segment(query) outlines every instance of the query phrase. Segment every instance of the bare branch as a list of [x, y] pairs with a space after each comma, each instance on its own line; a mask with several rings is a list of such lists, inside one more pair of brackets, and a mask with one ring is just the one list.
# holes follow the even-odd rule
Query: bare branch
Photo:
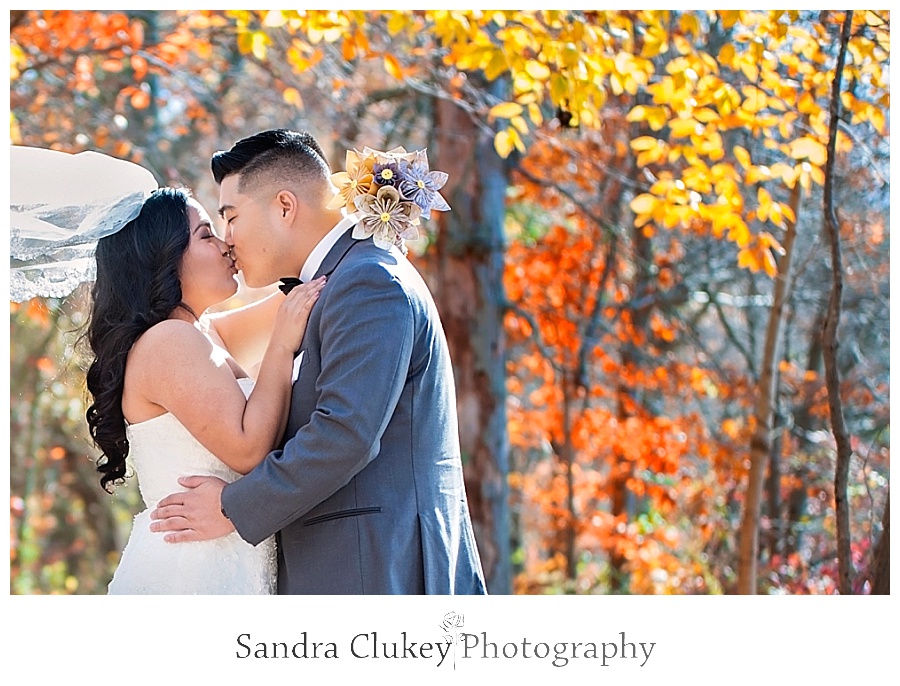
[[851, 559], [848, 487], [849, 469], [852, 452], [848, 433], [844, 420], [842, 403], [840, 395], [840, 376], [837, 364], [837, 352], [838, 344], [837, 331], [840, 319], [843, 284], [843, 269], [840, 238], [833, 196], [837, 129], [840, 121], [842, 75], [852, 23], [853, 11], [847, 10], [845, 16], [835, 71], [830, 109], [829, 141], [827, 148], [828, 155], [825, 170], [824, 203], [824, 229], [831, 246], [832, 272], [833, 279], [830, 299], [823, 332], [825, 366], [830, 415], [837, 451], [834, 482], [835, 492], [837, 535], [837, 550], [840, 592], [845, 595], [852, 594], [852, 563]]

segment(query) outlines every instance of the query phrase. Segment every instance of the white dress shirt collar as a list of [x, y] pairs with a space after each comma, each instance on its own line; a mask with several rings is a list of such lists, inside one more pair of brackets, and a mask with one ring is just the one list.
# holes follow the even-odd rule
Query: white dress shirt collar
[[312, 280], [328, 253], [343, 233], [358, 222], [358, 217], [354, 214], [349, 214], [340, 221], [319, 241], [306, 260], [300, 272], [299, 277], [302, 282], [307, 283]]

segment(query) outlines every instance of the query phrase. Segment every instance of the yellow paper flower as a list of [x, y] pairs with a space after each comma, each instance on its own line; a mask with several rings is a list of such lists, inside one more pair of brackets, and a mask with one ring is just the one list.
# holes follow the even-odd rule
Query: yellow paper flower
[[358, 196], [368, 194], [372, 186], [373, 177], [374, 159], [371, 155], [361, 154], [354, 150], [348, 150], [346, 154], [346, 171], [332, 174], [330, 178], [333, 185], [337, 188], [337, 192], [332, 200], [327, 205], [327, 209], [338, 209], [343, 207], [349, 212], [356, 212], [355, 200]]

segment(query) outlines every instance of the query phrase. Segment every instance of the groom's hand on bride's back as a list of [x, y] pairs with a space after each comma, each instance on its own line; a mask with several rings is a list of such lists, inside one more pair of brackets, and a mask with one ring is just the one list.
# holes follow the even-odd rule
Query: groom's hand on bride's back
[[151, 513], [151, 532], [166, 532], [165, 541], [175, 543], [180, 542], [209, 540], [229, 534], [235, 530], [233, 525], [222, 512], [221, 493], [227, 482], [215, 477], [202, 476], [181, 477], [178, 482], [188, 490], [172, 494], [162, 499]]

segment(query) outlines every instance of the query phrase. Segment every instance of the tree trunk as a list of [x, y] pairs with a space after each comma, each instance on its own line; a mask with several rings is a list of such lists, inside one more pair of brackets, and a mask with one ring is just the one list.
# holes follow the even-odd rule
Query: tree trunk
[[[781, 487], [783, 468], [782, 462], [784, 423], [784, 418], [780, 407], [781, 395], [776, 393], [773, 410], [773, 430], [772, 447], [769, 458], [769, 465], [765, 487], [768, 528], [765, 542], [765, 546], [769, 559], [783, 550], [786, 527], [786, 522], [783, 512], [783, 504], [781, 496]], [[776, 375], [776, 390], [779, 383], [779, 377]], [[786, 332], [785, 337], [789, 339], [790, 333]]]
[[890, 538], [889, 519], [889, 512], [890, 496], [888, 492], [888, 495], [882, 521], [882, 534], [875, 548], [869, 574], [872, 595], [890, 595], [890, 553], [889, 542]]
[[792, 190], [789, 203], [794, 212], [795, 221], [788, 221], [783, 247], [785, 252], [778, 263], [778, 272], [774, 286], [773, 303], [769, 316], [754, 410], [756, 426], [750, 445], [750, 470], [740, 534], [738, 580], [738, 594], [755, 594], [757, 590], [757, 573], [759, 546], [759, 521], [763, 488], [767, 466], [772, 450], [773, 417], [776, 400], [778, 371], [777, 367], [781, 358], [781, 330], [789, 297], [790, 278], [800, 200], [800, 184], [796, 183]]
[[[611, 498], [611, 514], [617, 518], [624, 517], [627, 521], [634, 517], [636, 496], [627, 484], [634, 474], [634, 463], [615, 449], [608, 491]], [[653, 264], [653, 245], [650, 237], [646, 235], [642, 227], [631, 226], [634, 278], [632, 284], [632, 299], [639, 302], [647, 296], [654, 287], [650, 269]], [[610, 593], [627, 593], [630, 587], [630, 576], [627, 571], [628, 561], [624, 554], [614, 549], [610, 554]], [[629, 418], [634, 416], [636, 401], [633, 389], [627, 383], [621, 382], [616, 384], [616, 415], [620, 426], [625, 426]], [[635, 335], [647, 337], [652, 306], [630, 308], [628, 321], [632, 323]], [[637, 343], [627, 335], [623, 339], [620, 355], [622, 367], [628, 371], [641, 364]]]
[[445, 99], [435, 105], [435, 148], [432, 167], [447, 172], [450, 180], [442, 191], [453, 210], [438, 215], [435, 296], [448, 339], [456, 380], [460, 435], [468, 498], [476, 537], [489, 589], [492, 594], [511, 593], [508, 487], [508, 435], [507, 430], [505, 348], [502, 304], [505, 300], [503, 287], [505, 194], [508, 179], [504, 161], [494, 151], [492, 138], [479, 130], [468, 114]]
[[840, 99], [842, 75], [852, 23], [853, 11], [847, 10], [845, 17], [833, 83], [824, 191], [824, 229], [831, 248], [833, 281], [823, 336], [823, 345], [830, 417], [837, 450], [834, 482], [837, 537], [837, 551], [840, 594], [852, 594], [852, 564], [851, 559], [848, 490], [848, 481], [851, 452], [849, 436], [845, 425], [840, 394], [840, 378], [837, 362], [837, 331], [841, 314], [843, 282], [843, 272], [840, 237], [833, 196], [836, 138], [840, 114]]
[[566, 483], [566, 507], [567, 519], [564, 537], [565, 542], [566, 570], [567, 579], [574, 581], [577, 577], [577, 557], [576, 548], [577, 526], [576, 528], [577, 514], [575, 510], [574, 486], [574, 472], [575, 452], [572, 434], [571, 397], [574, 385], [564, 376], [562, 381], [563, 385], [563, 443], [561, 456], [565, 467]]

